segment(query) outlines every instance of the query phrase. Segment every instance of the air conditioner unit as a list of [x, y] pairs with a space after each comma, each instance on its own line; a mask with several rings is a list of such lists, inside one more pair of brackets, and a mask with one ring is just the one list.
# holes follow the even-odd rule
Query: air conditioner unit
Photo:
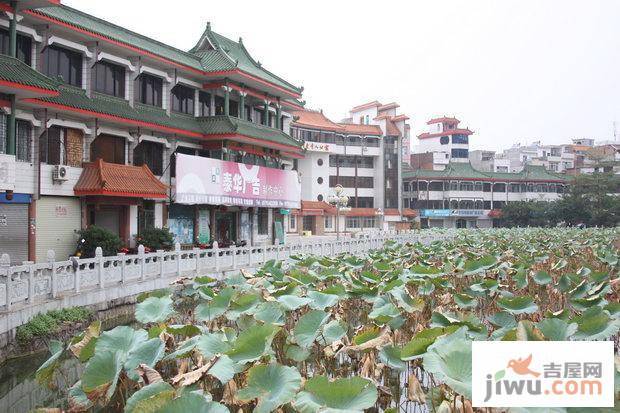
[[62, 182], [67, 181], [68, 177], [68, 171], [66, 166], [60, 165], [54, 165], [52, 169], [52, 180], [56, 182]]

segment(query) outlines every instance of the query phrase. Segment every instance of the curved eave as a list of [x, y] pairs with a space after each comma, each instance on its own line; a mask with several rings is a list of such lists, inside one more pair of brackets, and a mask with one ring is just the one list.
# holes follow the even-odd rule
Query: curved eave
[[157, 199], [166, 199], [168, 195], [159, 193], [144, 193], [124, 192], [110, 191], [103, 189], [99, 190], [74, 190], [74, 194], [77, 196], [107, 196], [136, 198]]
[[256, 88], [260, 88], [267, 89], [267, 91], [274, 95], [281, 94], [293, 98], [299, 98], [302, 96], [300, 92], [289, 90], [266, 80], [246, 72], [238, 68], [234, 69], [206, 72], [203, 73], [208, 77], [218, 78], [227, 77], [250, 85]]
[[181, 135], [189, 137], [201, 138], [205, 135], [201, 133], [180, 129], [158, 124], [126, 118], [99, 112], [83, 109], [73, 107], [55, 103], [43, 101], [38, 99], [25, 99], [24, 102], [33, 104], [39, 106], [51, 108], [67, 112], [74, 113], [97, 118], [109, 120], [109, 121], [125, 125], [137, 126], [162, 132]]
[[558, 180], [544, 179], [533, 179], [521, 178], [511, 179], [476, 177], [478, 178], [462, 177], [455, 176], [453, 177], [432, 177], [416, 176], [414, 177], [403, 177], [403, 179], [419, 180], [434, 181], [452, 181], [456, 180], [461, 181], [498, 182], [502, 183], [525, 182], [555, 183], [559, 183], [566, 184], [567, 181], [559, 179]]
[[204, 140], [221, 140], [225, 139], [232, 140], [238, 142], [250, 144], [259, 146], [263, 147], [267, 147], [291, 153], [296, 153], [301, 154], [302, 150], [301, 148], [295, 146], [282, 144], [269, 141], [237, 133], [219, 133], [217, 134], [208, 134], [204, 135]]
[[0, 80], [0, 93], [16, 95], [17, 99], [25, 99], [43, 97], [49, 97], [58, 96], [59, 92], [56, 90], [48, 89], [30, 85], [4, 80]]

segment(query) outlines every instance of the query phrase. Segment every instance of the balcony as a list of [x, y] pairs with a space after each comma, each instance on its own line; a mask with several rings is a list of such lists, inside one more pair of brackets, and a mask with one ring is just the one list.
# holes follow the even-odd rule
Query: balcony
[[13, 155], [0, 154], [0, 191], [15, 190], [15, 173], [16, 165], [15, 156]]

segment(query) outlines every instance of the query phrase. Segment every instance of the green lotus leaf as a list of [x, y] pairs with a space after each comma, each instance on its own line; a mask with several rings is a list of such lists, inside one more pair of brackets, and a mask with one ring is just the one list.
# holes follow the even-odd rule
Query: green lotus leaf
[[83, 412], [87, 411], [93, 407], [93, 403], [89, 400], [87, 396], [83, 390], [81, 381], [78, 381], [72, 386], [68, 389], [67, 395], [70, 411]]
[[139, 344], [128, 353], [126, 361], [124, 363], [124, 367], [127, 372], [127, 375], [132, 379], [137, 381], [139, 378], [138, 374], [133, 370], [141, 364], [144, 364], [152, 368], [163, 356], [165, 349], [164, 343], [158, 338], [154, 338]]
[[347, 325], [342, 321], [332, 320], [323, 327], [323, 331], [321, 335], [318, 339], [319, 343], [323, 345], [328, 345], [341, 338], [346, 334], [347, 330]]
[[233, 361], [237, 363], [244, 363], [256, 360], [263, 356], [271, 344], [273, 338], [280, 328], [276, 326], [268, 324], [264, 324], [249, 329], [242, 332], [232, 344], [231, 349], [225, 353]]
[[546, 285], [552, 282], [552, 277], [545, 271], [537, 271], [532, 277], [535, 283], [539, 285]]
[[465, 309], [474, 308], [478, 305], [478, 301], [474, 298], [468, 295], [464, 294], [460, 294], [456, 293], [453, 297], [456, 304], [461, 308]]
[[519, 296], [521, 297], [507, 298], [501, 298], [496, 301], [499, 307], [513, 314], [528, 314], [536, 312], [538, 310], [538, 306], [535, 303], [531, 297], [525, 296]]
[[212, 367], [209, 369], [208, 374], [215, 377], [219, 380], [221, 384], [224, 384], [231, 380], [236, 372], [239, 365], [232, 361], [229, 357], [225, 355], [221, 355]]
[[322, 326], [329, 320], [330, 315], [320, 310], [312, 310], [302, 316], [298, 321], [293, 330], [293, 336], [296, 343], [301, 347], [310, 347], [318, 336], [320, 334]]
[[284, 312], [282, 307], [283, 306], [276, 302], [263, 302], [257, 306], [253, 314], [254, 318], [257, 320], [267, 324], [284, 325], [285, 323], [285, 319]]
[[160, 323], [166, 321], [175, 313], [172, 300], [168, 295], [163, 297], [150, 297], [141, 302], [136, 305], [135, 316], [137, 321], [144, 324], [151, 323]]
[[418, 290], [418, 294], [423, 295], [430, 295], [435, 289], [435, 285], [431, 282], [433, 281], [426, 279], [423, 283], [419, 285]]
[[186, 392], [181, 395], [173, 399], [155, 413], [179, 413], [183, 412], [200, 413], [230, 413], [227, 407], [219, 403], [210, 400], [201, 394], [194, 392]]
[[498, 261], [496, 256], [491, 255], [487, 255], [475, 260], [467, 260], [464, 265], [463, 270], [466, 275], [470, 275], [478, 273], [486, 270], [496, 265]]
[[177, 347], [175, 351], [165, 356], [164, 360], [168, 360], [187, 357], [195, 348], [200, 336], [194, 336], [180, 343]]
[[55, 372], [60, 365], [60, 357], [64, 351], [64, 347], [62, 342], [57, 340], [51, 340], [49, 344], [49, 349], [52, 355], [36, 370], [35, 377], [38, 383], [42, 385], [51, 386], [53, 377]]
[[599, 307], [592, 307], [587, 310], [572, 320], [577, 324], [577, 331], [572, 337], [578, 340], [595, 340], [608, 339], [617, 333], [620, 329], [620, 319], [613, 319], [608, 312]]
[[225, 341], [223, 333], [205, 333], [197, 337], [195, 344], [195, 348], [207, 359], [211, 359], [214, 355], [218, 354], [222, 354], [230, 350], [230, 344]]
[[461, 327], [458, 331], [446, 336], [437, 338], [434, 343], [430, 345], [423, 357], [423, 366], [426, 371], [434, 374], [436, 378], [442, 381], [456, 392], [463, 395], [471, 400], [472, 359], [471, 341], [466, 338], [466, 329]]
[[228, 310], [225, 316], [230, 320], [235, 320], [243, 314], [252, 314], [261, 301], [261, 298], [259, 294], [251, 293], [245, 294], [240, 294], [236, 296], [232, 299]]
[[331, 382], [326, 376], [314, 376], [306, 381], [304, 390], [299, 393], [293, 403], [296, 410], [302, 413], [346, 413], [362, 412], [373, 406], [377, 400], [378, 394], [376, 387], [371, 381], [358, 377], [336, 379]]
[[169, 384], [165, 382], [157, 382], [143, 387], [133, 394], [127, 401], [125, 406], [124, 413], [154, 413], [159, 411], [173, 399], [175, 395], [175, 389]]
[[124, 362], [128, 353], [139, 344], [145, 342], [148, 338], [148, 333], [142, 329], [135, 330], [128, 326], [118, 326], [111, 330], [103, 332], [100, 336], [95, 347], [95, 353], [108, 352], [117, 352], [123, 355], [121, 358]]
[[224, 314], [227, 310], [230, 304], [234, 291], [231, 287], [222, 289], [209, 303], [202, 303], [197, 306], [195, 310], [197, 320], [208, 322]]
[[310, 298], [296, 296], [294, 295], [284, 295], [277, 297], [277, 300], [285, 309], [290, 311], [295, 310], [305, 305], [306, 305], [312, 301]]
[[307, 359], [311, 353], [309, 349], [303, 348], [296, 345], [289, 345], [286, 349], [286, 356], [290, 359], [299, 362], [303, 361]]
[[81, 377], [82, 390], [87, 394], [90, 400], [98, 400], [102, 399], [107, 403], [112, 397], [115, 392], [119, 375], [122, 369], [123, 359], [123, 353], [107, 351], [96, 351], [92, 358], [88, 362]]
[[354, 345], [360, 345], [370, 340], [377, 338], [381, 333], [380, 329], [377, 327], [368, 327], [358, 332], [353, 338], [352, 341]]
[[403, 371], [407, 370], [407, 362], [402, 360], [402, 353], [401, 349], [392, 345], [388, 345], [381, 348], [379, 352], [379, 357], [382, 363], [383, 363], [388, 367], [399, 371]]
[[[170, 334], [175, 335], [186, 337], [192, 337], [200, 334], [201, 330], [197, 326], [190, 324], [186, 325], [170, 325], [166, 327], [166, 331]], [[149, 339], [154, 337], [149, 334]]]
[[450, 327], [436, 327], [423, 330], [415, 335], [401, 350], [401, 360], [408, 361], [421, 357], [427, 350], [430, 345], [434, 343], [439, 336], [456, 331], [460, 327], [456, 326], [452, 326]]
[[620, 318], [620, 302], [614, 302], [607, 304], [604, 308], [605, 310], [609, 312], [612, 318]]
[[307, 297], [312, 300], [309, 304], [310, 308], [319, 310], [323, 310], [327, 307], [331, 307], [338, 303], [340, 297], [338, 295], [328, 294], [316, 291], [308, 291]]
[[400, 316], [400, 312], [398, 308], [386, 297], [377, 297], [374, 303], [371, 311], [368, 315], [369, 318], [372, 319], [381, 324], [383, 324], [391, 320], [392, 318]]
[[428, 277], [433, 278], [436, 276], [442, 275], [444, 272], [440, 269], [435, 267], [423, 265], [416, 264], [409, 268], [409, 272], [414, 276], [421, 277]]
[[537, 326], [547, 340], [554, 341], [565, 341], [569, 339], [577, 330], [577, 323], [569, 323], [559, 318], [547, 318], [537, 323]]
[[407, 312], [410, 313], [423, 310], [425, 305], [424, 301], [419, 297], [413, 298], [409, 295], [406, 286], [402, 285], [397, 287], [393, 288], [389, 291], [392, 296], [396, 299], [398, 306]]
[[516, 272], [513, 276], [513, 278], [515, 281], [515, 285], [517, 289], [521, 289], [525, 288], [528, 284], [527, 269], [524, 267], [519, 267]]
[[501, 311], [491, 315], [487, 317], [487, 320], [493, 324], [500, 327], [506, 327], [511, 328], [516, 326], [516, 321], [514, 315], [511, 314], [505, 311]]
[[301, 387], [301, 376], [296, 368], [275, 364], [257, 365], [251, 368], [248, 372], [246, 387], [237, 392], [237, 397], [241, 400], [247, 400], [258, 399], [258, 403], [253, 412], [262, 413], [267, 413], [276, 410], [278, 407], [291, 401]]

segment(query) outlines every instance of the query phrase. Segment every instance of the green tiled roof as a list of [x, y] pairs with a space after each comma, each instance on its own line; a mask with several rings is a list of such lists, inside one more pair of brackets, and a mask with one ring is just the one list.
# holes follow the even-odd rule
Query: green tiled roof
[[122, 42], [196, 69], [202, 70], [199, 58], [192, 54], [170, 46], [111, 23], [88, 14], [64, 5], [56, 7], [49, 7], [37, 9], [36, 12], [90, 32], [95, 33], [113, 40]]
[[200, 121], [203, 126], [203, 131], [206, 135], [213, 134], [238, 134], [263, 140], [280, 144], [288, 145], [297, 147], [301, 147], [301, 143], [290, 136], [279, 130], [268, 127], [237, 118], [224, 115], [200, 118]]
[[509, 181], [568, 181], [569, 177], [547, 171], [543, 166], [526, 165], [522, 171], [517, 173], [508, 173], [486, 172], [480, 171], [473, 168], [470, 163], [464, 163], [450, 162], [443, 171], [419, 169], [414, 170], [410, 168], [403, 170], [403, 179], [426, 178], [451, 179], [456, 180], [460, 178], [471, 179], [497, 179]]
[[[222, 70], [226, 68], [236, 68], [293, 92], [297, 93], [301, 93], [302, 89], [295, 86], [269, 71], [264, 68], [261, 64], [253, 59], [243, 44], [241, 39], [237, 42], [212, 31], [209, 24], [198, 43], [190, 52], [200, 56], [203, 64], [204, 70], [210, 72]], [[226, 56], [228, 60], [223, 60], [215, 55], [215, 51], [220, 52]]]
[[34, 12], [104, 37], [127, 44], [197, 70], [208, 72], [223, 71], [237, 69], [293, 92], [301, 94], [301, 88], [296, 87], [278, 76], [265, 69], [251, 57], [241, 41], [237, 42], [211, 31], [209, 24], [197, 45], [189, 52], [178, 49], [111, 23], [64, 5], [56, 7], [46, 7], [37, 9]]
[[19, 60], [4, 54], [0, 54], [0, 80], [16, 83], [28, 86], [36, 87], [53, 91], [57, 91], [59, 83], [38, 72]]

